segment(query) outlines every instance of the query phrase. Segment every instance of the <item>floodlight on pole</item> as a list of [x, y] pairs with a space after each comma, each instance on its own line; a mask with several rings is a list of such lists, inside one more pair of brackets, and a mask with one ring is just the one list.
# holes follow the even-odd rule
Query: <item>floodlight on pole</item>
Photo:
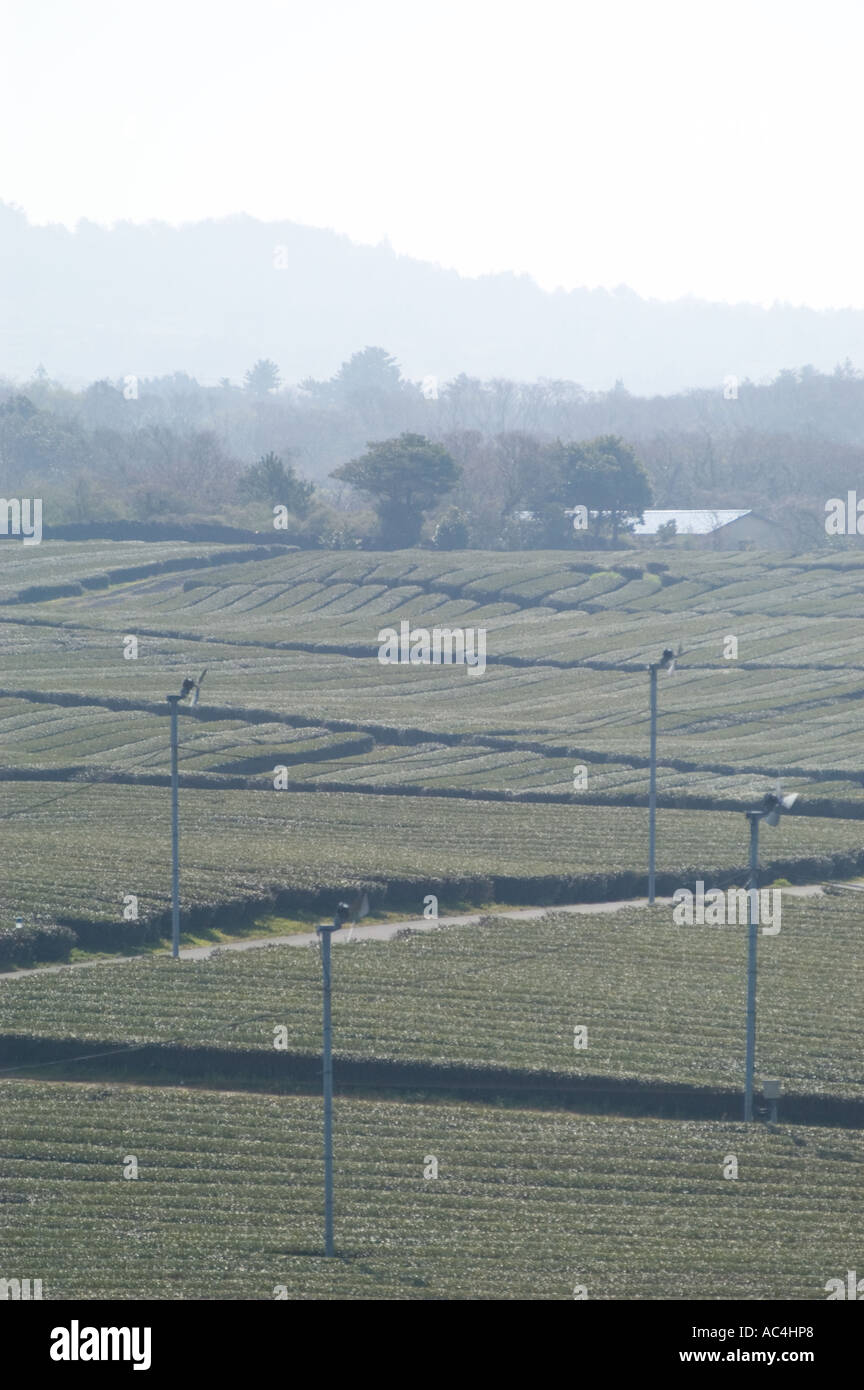
[[172, 869], [172, 958], [179, 959], [180, 929], [179, 885], [179, 754], [178, 709], [180, 702], [191, 696], [190, 705], [196, 705], [200, 694], [200, 688], [207, 671], [205, 667], [197, 681], [185, 677], [179, 694], [170, 694], [166, 697], [169, 703], [171, 723], [170, 734], [171, 764]]
[[649, 665], [650, 717], [649, 788], [649, 851], [648, 904], [653, 905], [655, 901], [656, 855], [656, 755], [657, 733], [657, 675], [659, 670], [665, 670], [669, 675], [674, 672], [678, 658], [683, 654], [680, 644], [677, 653], [670, 648], [664, 649], [659, 660]]
[[750, 827], [750, 866], [747, 897], [748, 909], [747, 1019], [746, 1024], [744, 1122], [752, 1122], [755, 1061], [757, 966], [758, 887], [759, 828], [762, 821], [773, 827], [778, 825], [781, 815], [789, 811], [798, 799], [796, 792], [784, 796], [778, 782], [775, 792], [766, 794], [761, 808], [745, 813]]

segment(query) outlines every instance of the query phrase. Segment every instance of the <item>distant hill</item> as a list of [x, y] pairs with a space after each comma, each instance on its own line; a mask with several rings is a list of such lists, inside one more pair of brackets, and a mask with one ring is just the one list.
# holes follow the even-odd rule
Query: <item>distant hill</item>
[[60, 226], [35, 227], [21, 211], [0, 203], [0, 374], [24, 379], [43, 363], [49, 374], [76, 386], [101, 376], [156, 376], [182, 369], [209, 383], [227, 377], [237, 381], [257, 357], [273, 358], [287, 381], [330, 377], [351, 353], [367, 344], [384, 344], [409, 377], [471, 375], [520, 379], [567, 378], [593, 390], [610, 388], [618, 378], [637, 394], [721, 385], [727, 375], [761, 380], [805, 363], [827, 371], [846, 358], [864, 367], [864, 311], [717, 305], [690, 299], [667, 303], [643, 299], [627, 289], [545, 292], [526, 276], [499, 274], [474, 278], [396, 254], [387, 246], [360, 246], [333, 232], [285, 222], [263, 223], [242, 215], [175, 228], [157, 223], [105, 228], [83, 221], [73, 233]]

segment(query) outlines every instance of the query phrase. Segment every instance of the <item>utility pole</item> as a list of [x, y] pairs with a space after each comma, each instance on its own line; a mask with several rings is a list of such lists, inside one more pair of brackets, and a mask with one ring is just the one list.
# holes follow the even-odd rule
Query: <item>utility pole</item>
[[178, 706], [182, 696], [177, 694], [167, 696], [170, 706], [171, 728], [170, 738], [171, 746], [171, 799], [172, 821], [172, 955], [175, 960], [179, 957], [180, 927], [179, 898], [179, 815], [178, 792], [179, 787], [178, 754]]
[[775, 792], [770, 792], [763, 798], [762, 807], [745, 813], [750, 829], [750, 845], [748, 891], [748, 943], [744, 1115], [745, 1122], [752, 1122], [755, 1061], [757, 969], [757, 939], [759, 915], [758, 876], [759, 828], [762, 821], [773, 827], [777, 826], [782, 815], [790, 811], [799, 798], [798, 793], [784, 795], [778, 780]]
[[656, 753], [657, 731], [657, 681], [658, 663], [653, 663], [649, 666], [650, 686], [650, 756], [649, 779], [649, 872], [648, 899], [649, 905], [653, 905], [655, 901], [656, 828]]
[[750, 859], [748, 889], [748, 943], [746, 1040], [744, 1118], [746, 1123], [753, 1120], [753, 1100], [755, 1057], [758, 913], [758, 861], [759, 827], [764, 811], [751, 811], [746, 813], [750, 829]]
[[332, 923], [315, 927], [321, 941], [322, 973], [322, 1010], [323, 1028], [322, 1051], [323, 1076], [324, 1138], [324, 1201], [325, 1223], [325, 1257], [334, 1257], [333, 1212], [333, 1139], [332, 1116], [333, 1088], [332, 1053], [331, 992], [331, 933], [340, 929], [351, 912], [350, 905], [339, 903]]
[[172, 955], [174, 959], [179, 959], [180, 927], [179, 884], [179, 758], [178, 711], [179, 703], [189, 697], [190, 707], [196, 706], [200, 696], [201, 686], [208, 671], [205, 667], [197, 681], [192, 678], [184, 678], [179, 694], [166, 695], [170, 709], [172, 840]]
[[670, 648], [664, 649], [659, 660], [648, 665], [650, 688], [650, 744], [649, 767], [649, 846], [648, 905], [653, 905], [655, 901], [656, 837], [656, 756], [657, 734], [657, 675], [659, 670], [665, 670], [671, 674], [675, 669], [676, 662], [683, 653], [680, 644], [677, 653]]

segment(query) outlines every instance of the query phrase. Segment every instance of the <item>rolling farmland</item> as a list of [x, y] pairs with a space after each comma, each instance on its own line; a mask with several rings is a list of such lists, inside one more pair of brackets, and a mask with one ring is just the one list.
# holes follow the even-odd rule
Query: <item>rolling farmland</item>
[[[38, 548], [36, 584], [23, 584], [28, 557], [15, 551], [0, 574], [3, 685], [0, 689], [0, 741], [9, 848], [2, 907], [41, 920], [110, 921], [135, 878], [144, 921], [165, 913], [164, 836], [159, 810], [168, 772], [165, 691], [207, 666], [206, 699], [181, 719], [186, 906], [192, 909], [295, 897], [366, 881], [396, 900], [429, 882], [464, 898], [468, 881], [493, 880], [500, 901], [635, 894], [647, 795], [646, 664], [668, 640], [685, 645], [679, 671], [661, 682], [659, 738], [660, 872], [685, 877], [740, 872], [746, 847], [739, 815], [778, 774], [802, 795], [801, 810], [765, 852], [796, 878], [861, 872], [858, 819], [864, 817], [863, 630], [853, 599], [864, 573], [856, 556], [808, 561], [677, 553], [657, 562], [541, 554], [392, 554], [244, 551], [238, 561], [228, 547], [122, 545], [50, 542]], [[452, 666], [380, 665], [377, 633], [404, 620], [416, 626], [458, 624], [487, 629], [488, 665], [481, 677]], [[57, 885], [26, 885], [32, 835], [52, 843]], [[96, 871], [78, 891], [75, 866], [86, 860]], [[137, 659], [124, 658], [129, 636], [137, 639]], [[723, 656], [730, 635], [738, 644], [734, 660]]]
[[[48, 541], [28, 554], [8, 544], [0, 552], [0, 817], [3, 821], [2, 928], [69, 926], [81, 951], [129, 950], [163, 939], [171, 921], [167, 694], [208, 668], [200, 705], [180, 712], [181, 930], [247, 935], [263, 913], [331, 912], [337, 898], [365, 888], [374, 908], [418, 917], [429, 893], [451, 905], [549, 905], [549, 917], [522, 923], [497, 916], [388, 943], [355, 941], [334, 952], [336, 1064], [380, 1069], [336, 1106], [341, 1261], [320, 1258], [320, 1103], [293, 1083], [289, 1061], [320, 1056], [320, 957], [316, 948], [273, 946], [172, 963], [161, 954], [0, 979], [3, 1248], [45, 1280], [47, 1296], [269, 1299], [283, 1285], [289, 1298], [569, 1298], [580, 1281], [599, 1299], [823, 1298], [825, 1280], [853, 1265], [863, 1151], [856, 1128], [744, 1125], [668, 1114], [637, 1118], [417, 1098], [418, 1082], [381, 1101], [373, 1081], [402, 1066], [442, 1072], [503, 1073], [528, 1091], [538, 1077], [590, 1082], [601, 1108], [625, 1085], [651, 1109], [650, 1087], [683, 1086], [713, 1094], [736, 1117], [743, 1072], [746, 930], [675, 925], [670, 906], [555, 914], [554, 905], [643, 896], [646, 884], [648, 763], [647, 666], [668, 645], [684, 647], [678, 671], [659, 680], [658, 891], [743, 884], [748, 850], [744, 816], [779, 776], [801, 803], [761, 840], [763, 879], [811, 883], [864, 876], [864, 619], [857, 617], [864, 567], [851, 553], [810, 559], [690, 553], [334, 553], [200, 545]], [[860, 896], [852, 891], [784, 899], [781, 931], [759, 938], [758, 1074], [781, 1079], [786, 1095], [857, 1111], [864, 1097]], [[487, 668], [379, 663], [378, 632], [400, 625], [484, 628]], [[212, 1054], [213, 1081], [206, 1097], [183, 1088], [184, 1059]], [[109, 1056], [103, 1078], [75, 1069], [79, 1046]], [[148, 1084], [145, 1047], [179, 1088]], [[741, 1179], [724, 1182], [720, 1168], [728, 1151], [742, 1158]], [[124, 1155], [139, 1154], [141, 1179], [123, 1181]], [[442, 1163], [438, 1180], [422, 1178], [428, 1154]], [[285, 1028], [285, 1077], [272, 1038]], [[574, 1049], [575, 1026], [587, 1028], [587, 1048]]]
[[[638, 896], [645, 887], [639, 861], [643, 852], [645, 813], [640, 808], [534, 805], [334, 792], [321, 795], [222, 790], [205, 787], [182, 792], [184, 901], [187, 912], [254, 905], [323, 906], [327, 893], [366, 886], [381, 904], [418, 916], [428, 892], [448, 901], [546, 903]], [[61, 783], [5, 782], [4, 873], [0, 908], [37, 922], [59, 921], [74, 927], [121, 920], [125, 895], [137, 896], [141, 923], [164, 910], [166, 856], [170, 859], [170, 821], [166, 822], [164, 790], [88, 781]], [[703, 879], [712, 884], [742, 883], [746, 875], [746, 836], [742, 816], [710, 811], [697, 819], [687, 811], [667, 810], [658, 820], [662, 839], [657, 868], [668, 891]], [[789, 818], [782, 836], [765, 844], [767, 875], [809, 879], [864, 872], [861, 822]], [[37, 879], [32, 872], [35, 843], [44, 859]]]
[[[512, 1069], [737, 1088], [743, 1073], [742, 1030], [745, 1002], [746, 926], [675, 925], [670, 905], [611, 913], [554, 915], [534, 923], [488, 918], [482, 927], [452, 927], [390, 943], [356, 941], [335, 951], [338, 997], [334, 1018], [337, 1054], [347, 1058]], [[284, 1023], [291, 1052], [315, 1055], [320, 1050], [320, 962], [317, 949], [275, 945], [201, 960], [152, 959], [0, 981], [0, 1006], [7, 1034], [127, 1046], [152, 1043], [274, 1054], [274, 1031]], [[864, 1075], [859, 1006], [864, 994], [859, 903], [848, 894], [837, 898], [785, 899], [780, 930], [760, 940], [760, 1067], [797, 1093], [864, 1099]], [[576, 1052], [573, 1037], [575, 1024], [588, 1028], [588, 1047]]]
[[[571, 1300], [578, 1284], [590, 1299], [824, 1299], [825, 1280], [847, 1269], [858, 1214], [864, 1147], [860, 1136], [812, 1128], [743, 1134], [743, 1126], [532, 1113], [471, 1106], [340, 1100], [337, 1109], [339, 1259], [320, 1257], [320, 1101], [301, 1099], [6, 1081], [0, 1090], [4, 1111], [0, 1174], [3, 1190], [4, 1258], [44, 1280], [43, 1298], [178, 1299], [392, 1299]], [[722, 1163], [731, 1149], [739, 1155], [739, 1180], [724, 1181]], [[437, 1179], [422, 1176], [430, 1154], [438, 1159]], [[138, 1178], [123, 1180], [129, 1156], [137, 1158]]]

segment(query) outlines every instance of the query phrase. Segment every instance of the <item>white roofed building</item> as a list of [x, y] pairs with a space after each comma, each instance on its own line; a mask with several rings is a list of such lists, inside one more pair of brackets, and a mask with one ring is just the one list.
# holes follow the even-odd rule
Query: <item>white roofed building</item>
[[652, 540], [673, 521], [675, 525], [674, 532], [664, 531], [661, 536], [693, 538], [691, 543], [712, 549], [733, 550], [748, 548], [759, 549], [787, 549], [789, 544], [781, 527], [749, 509], [645, 509], [642, 521], [635, 521], [632, 534], [638, 539]]

